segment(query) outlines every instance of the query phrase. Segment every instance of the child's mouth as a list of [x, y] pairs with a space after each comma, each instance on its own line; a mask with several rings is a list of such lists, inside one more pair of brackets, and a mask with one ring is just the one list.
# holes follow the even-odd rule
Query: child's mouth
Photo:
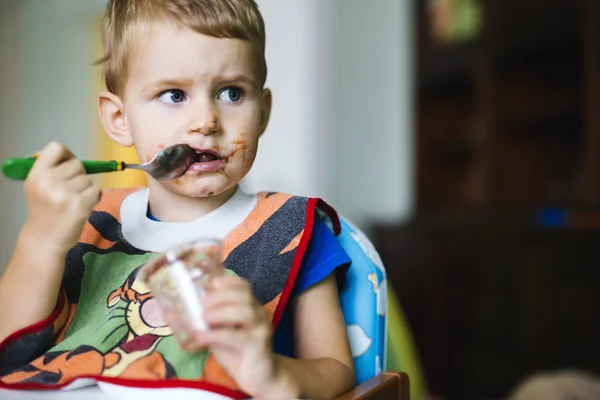
[[188, 171], [197, 172], [214, 172], [218, 170], [224, 163], [224, 158], [220, 154], [213, 150], [195, 149], [198, 156], [198, 161], [190, 167]]

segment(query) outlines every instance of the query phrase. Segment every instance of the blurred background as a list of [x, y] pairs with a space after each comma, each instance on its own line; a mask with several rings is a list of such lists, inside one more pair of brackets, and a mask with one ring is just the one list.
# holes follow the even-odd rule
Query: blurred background
[[[448, 399], [503, 399], [522, 379], [538, 371], [576, 368], [600, 373], [600, 325], [596, 308], [600, 301], [600, 273], [597, 246], [600, 241], [600, 97], [600, 2], [591, 0], [258, 0], [267, 25], [268, 86], [274, 91], [274, 104], [271, 122], [261, 144], [255, 168], [243, 183], [249, 191], [279, 190], [324, 198], [367, 233], [380, 253], [412, 334], [429, 394]], [[99, 26], [105, 0], [0, 0], [0, 159], [34, 153], [52, 139], [63, 142], [82, 158], [120, 158], [135, 162], [134, 153], [110, 144], [100, 128], [95, 108], [95, 93], [102, 88], [99, 72], [92, 64], [100, 55]], [[3, 179], [0, 184], [0, 271], [7, 262], [27, 211], [21, 184]], [[105, 188], [144, 184], [143, 176], [133, 172], [100, 176], [99, 183]]]

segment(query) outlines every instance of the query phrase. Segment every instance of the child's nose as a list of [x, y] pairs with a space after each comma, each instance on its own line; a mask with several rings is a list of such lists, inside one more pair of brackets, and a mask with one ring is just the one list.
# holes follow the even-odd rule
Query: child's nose
[[221, 128], [215, 107], [209, 102], [193, 107], [191, 121], [188, 128], [188, 134], [199, 133], [203, 135], [211, 135], [221, 133]]

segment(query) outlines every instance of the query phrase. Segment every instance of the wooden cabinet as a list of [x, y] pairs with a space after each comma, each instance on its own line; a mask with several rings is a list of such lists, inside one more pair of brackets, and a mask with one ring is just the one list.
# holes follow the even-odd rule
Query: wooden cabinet
[[[425, 0], [416, 0], [416, 146], [417, 166], [415, 218], [402, 226], [374, 226], [373, 237], [413, 329], [430, 387], [437, 393], [456, 400], [503, 398], [524, 377], [539, 370], [578, 367], [600, 373], [600, 322], [596, 312], [600, 299], [600, 195], [600, 0], [480, 0], [483, 16], [481, 32], [474, 41], [451, 45], [436, 44], [429, 33]], [[559, 211], [539, 212], [549, 208]]]
[[579, 207], [600, 207], [600, 119], [597, 115], [600, 108], [600, 19], [598, 2], [590, 0], [482, 0], [482, 32], [471, 42], [447, 45], [435, 42], [430, 33], [425, 1], [418, 1], [416, 86], [417, 100], [416, 110], [418, 175], [417, 180], [417, 207], [446, 207], [454, 205], [509, 205]]
[[600, 302], [599, 231], [548, 229], [538, 227], [528, 213], [473, 210], [468, 212], [441, 212], [420, 216], [404, 227], [380, 226], [374, 240], [410, 324], [421, 356], [428, 385], [433, 392], [450, 400], [503, 399], [526, 376], [540, 371], [576, 368], [600, 374], [600, 322], [597, 309]]

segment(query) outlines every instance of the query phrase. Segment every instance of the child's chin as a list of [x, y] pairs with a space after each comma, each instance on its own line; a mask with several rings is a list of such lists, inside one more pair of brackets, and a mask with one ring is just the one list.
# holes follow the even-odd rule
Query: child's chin
[[199, 179], [173, 180], [169, 185], [169, 189], [181, 195], [193, 198], [205, 198], [215, 196], [221, 194], [230, 189], [236, 185], [229, 185], [224, 181], [222, 176], [215, 179], [207, 179], [205, 178]]

